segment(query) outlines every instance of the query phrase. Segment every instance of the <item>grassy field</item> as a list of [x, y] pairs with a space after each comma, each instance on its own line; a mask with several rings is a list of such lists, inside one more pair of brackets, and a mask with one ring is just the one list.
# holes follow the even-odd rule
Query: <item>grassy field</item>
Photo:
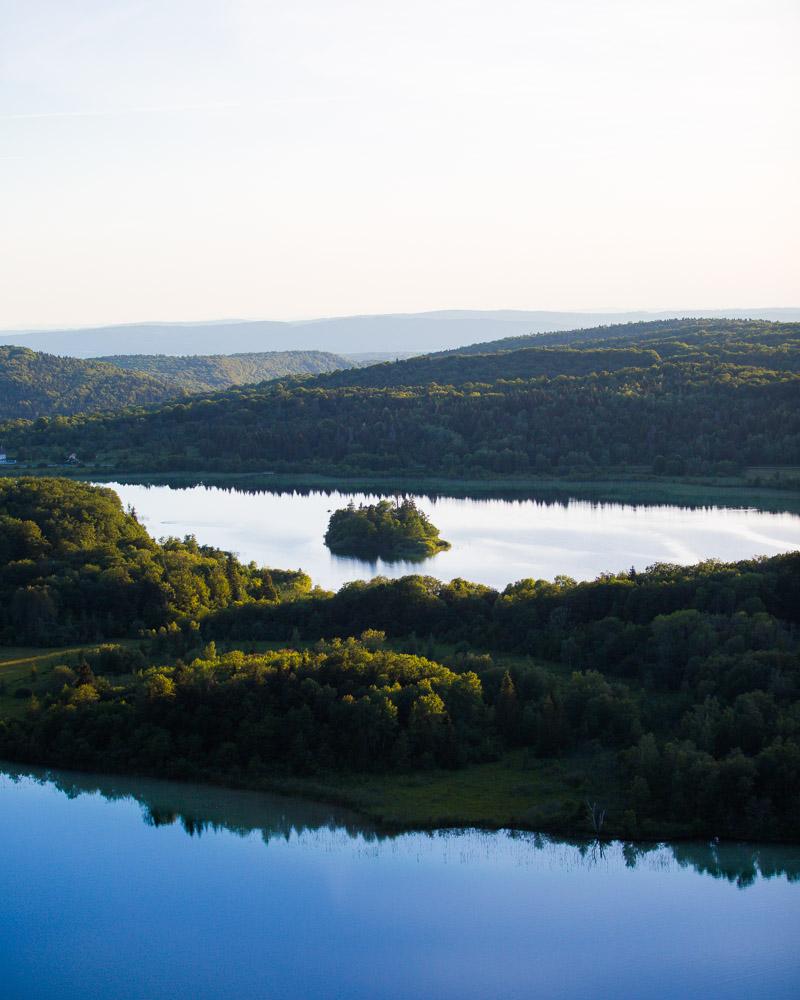
[[[98, 648], [97, 644], [85, 644], [57, 648], [27, 647], [0, 647], [0, 717], [23, 717], [29, 703], [29, 697], [16, 697], [15, 692], [20, 688], [28, 690], [39, 696], [47, 689], [50, 675], [55, 666], [64, 665], [75, 667], [80, 660], [82, 653]], [[124, 640], [119, 643], [124, 646], [129, 643]]]
[[581, 834], [592, 833], [586, 803], [597, 801], [610, 811], [607, 833], [625, 833], [620, 806], [621, 797], [614, 754], [604, 751], [558, 760], [541, 760], [524, 751], [513, 751], [495, 762], [475, 765], [455, 771], [431, 771], [408, 774], [366, 775], [336, 775], [269, 783], [271, 789], [347, 805], [389, 829], [475, 826], [489, 828], [511, 827], [523, 829]]
[[33, 647], [0, 647], [0, 717], [18, 717], [24, 714], [28, 704], [28, 698], [18, 698], [13, 695], [19, 687], [36, 692], [40, 691], [46, 686], [47, 678], [54, 666], [61, 664], [73, 665], [77, 660], [81, 649], [86, 647], [39, 648]]

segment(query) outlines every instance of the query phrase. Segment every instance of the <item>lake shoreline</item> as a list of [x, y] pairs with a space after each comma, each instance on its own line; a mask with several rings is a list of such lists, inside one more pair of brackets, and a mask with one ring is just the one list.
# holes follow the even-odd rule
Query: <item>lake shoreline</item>
[[[409, 781], [421, 788], [442, 787], [448, 778], [467, 777], [490, 765], [473, 765], [453, 771], [416, 772], [404, 774], [331, 774], [313, 778], [272, 776], [257, 781], [227, 780], [221, 776], [193, 775], [184, 777], [159, 772], [73, 768], [54, 761], [19, 760], [2, 755], [0, 759], [0, 770], [3, 764], [77, 774], [97, 773], [106, 776], [153, 780], [225, 790], [268, 794], [346, 809], [374, 826], [376, 833], [393, 836], [409, 833], [425, 833], [472, 830], [490, 832], [504, 831], [537, 834], [572, 841], [591, 843], [633, 842], [653, 845], [671, 842], [707, 841], [722, 844], [757, 842], [779, 846], [800, 846], [800, 838], [770, 837], [762, 832], [739, 831], [726, 835], [678, 824], [660, 824], [650, 821], [640, 829], [629, 829], [612, 820], [598, 831], [592, 829], [584, 803], [579, 802], [583, 821], [549, 822], [541, 818], [534, 823], [515, 813], [491, 817], [475, 814], [430, 813], [421, 795], [416, 802], [405, 800], [401, 811], [391, 811], [392, 802], [368, 802], [377, 784], [387, 791]], [[563, 804], [572, 806], [576, 804], [565, 788]], [[492, 796], [491, 775], [485, 786], [486, 796]], [[505, 767], [510, 754], [498, 764]]]
[[691, 508], [717, 506], [737, 509], [751, 508], [768, 512], [800, 513], [800, 489], [793, 478], [784, 485], [767, 485], [739, 477], [667, 478], [647, 475], [600, 473], [593, 477], [528, 476], [524, 477], [460, 478], [422, 474], [403, 476], [375, 474], [336, 475], [305, 472], [230, 473], [209, 471], [185, 472], [135, 472], [99, 466], [31, 468], [14, 466], [0, 469], [1, 477], [60, 477], [89, 482], [171, 486], [177, 488], [202, 485], [258, 492], [362, 492], [386, 495], [413, 493], [434, 497], [489, 499], [526, 499], [550, 502], [566, 502], [572, 499], [597, 503], [622, 504], [673, 505]]

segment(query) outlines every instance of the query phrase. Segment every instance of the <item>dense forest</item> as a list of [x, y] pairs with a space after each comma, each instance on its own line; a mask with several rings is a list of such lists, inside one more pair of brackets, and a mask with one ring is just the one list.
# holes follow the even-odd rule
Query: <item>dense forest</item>
[[454, 352], [444, 355], [414, 357], [410, 359], [371, 366], [354, 371], [338, 372], [320, 380], [317, 384], [328, 386], [360, 386], [376, 388], [426, 385], [431, 384], [461, 386], [471, 383], [491, 383], [501, 379], [531, 379], [538, 376], [554, 377], [559, 375], [582, 376], [600, 372], [615, 372], [630, 368], [645, 368], [659, 364], [661, 358], [655, 350], [632, 347], [607, 347], [579, 349], [568, 347], [535, 347], [500, 353], [473, 354]]
[[422, 559], [450, 548], [450, 544], [439, 537], [439, 531], [424, 513], [418, 509], [413, 498], [406, 498], [401, 502], [382, 500], [375, 504], [356, 507], [352, 501], [347, 507], [333, 512], [325, 536], [325, 544], [336, 554], [368, 559], [382, 558], [386, 560]]
[[[2, 431], [4, 442], [22, 462], [57, 461], [74, 451], [83, 460], [130, 471], [279, 471], [433, 473], [457, 478], [536, 473], [556, 474], [643, 466], [658, 474], [728, 474], [746, 465], [800, 465], [800, 382], [798, 324], [680, 321], [627, 330], [628, 344], [516, 350], [498, 354], [419, 358], [300, 381], [291, 379], [177, 401], [153, 410], [131, 410], [118, 414], [8, 423]], [[396, 372], [406, 372], [412, 384], [395, 386]]]
[[[611, 761], [621, 797], [609, 814], [607, 830], [630, 835], [670, 832], [796, 839], [800, 830], [800, 552], [727, 564], [710, 561], [690, 567], [659, 565], [579, 583], [567, 578], [517, 581], [500, 592], [459, 579], [446, 583], [421, 575], [348, 584], [335, 594], [312, 589], [307, 577], [241, 565], [234, 557], [187, 540], [156, 543], [109, 490], [58, 480], [0, 481], [2, 639], [10, 644], [116, 639], [1, 696], [28, 704], [24, 713], [6, 711], [0, 726], [0, 753], [18, 759], [85, 768], [135, 771], [261, 787], [276, 777], [362, 772], [392, 774], [467, 767], [524, 751], [530, 763], [567, 760], [576, 786], [591, 787], [594, 760]], [[564, 829], [584, 829], [587, 811], [568, 783], [564, 788], [564, 812], [553, 821]]]
[[320, 351], [272, 351], [257, 353], [176, 356], [135, 354], [109, 356], [96, 359], [129, 370], [145, 372], [174, 381], [186, 392], [199, 393], [229, 388], [233, 386], [251, 384], [291, 375], [311, 375], [353, 367], [353, 362], [342, 355]]
[[42, 416], [118, 410], [127, 406], [155, 404], [182, 394], [184, 390], [168, 379], [152, 373], [126, 371], [99, 360], [81, 360], [34, 352], [24, 347], [0, 346], [0, 420], [36, 418]]

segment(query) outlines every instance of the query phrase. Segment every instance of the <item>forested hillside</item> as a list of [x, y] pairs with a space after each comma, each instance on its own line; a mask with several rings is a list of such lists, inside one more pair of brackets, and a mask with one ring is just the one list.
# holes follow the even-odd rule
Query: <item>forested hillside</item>
[[713, 352], [728, 349], [735, 352], [739, 348], [756, 345], [771, 346], [787, 344], [796, 352], [800, 341], [800, 323], [759, 320], [706, 318], [688, 318], [684, 319], [668, 319], [609, 325], [517, 336], [468, 345], [433, 355], [437, 357], [449, 357], [453, 355], [480, 354], [513, 351], [535, 347], [618, 348], [635, 345], [645, 349], [658, 349], [654, 342], [662, 342], [664, 357], [671, 350], [666, 345], [673, 344], [672, 350], [679, 350], [683, 344], [698, 350], [707, 348]]
[[493, 383], [500, 379], [529, 379], [539, 376], [554, 377], [560, 375], [580, 376], [600, 372], [613, 372], [628, 368], [645, 368], [659, 363], [660, 357], [656, 351], [637, 347], [585, 349], [547, 347], [523, 349], [501, 353], [474, 354], [454, 352], [444, 355], [424, 356], [376, 365], [353, 371], [337, 372], [319, 380], [318, 384], [329, 386], [400, 387], [432, 384], [461, 386], [467, 383]]
[[125, 355], [84, 360], [34, 352], [23, 347], [0, 347], [0, 420], [105, 412], [155, 404], [171, 399], [289, 376], [306, 376], [353, 367], [353, 362], [339, 355], [314, 351], [271, 352], [256, 354], [175, 357], [158, 355]]
[[192, 355], [184, 356], [131, 354], [109, 356], [96, 359], [129, 370], [140, 371], [172, 380], [187, 392], [196, 393], [228, 388], [232, 386], [250, 384], [290, 375], [311, 375], [353, 367], [353, 362], [341, 355], [320, 351], [276, 351], [269, 352], [223, 355]]
[[76, 452], [81, 459], [131, 471], [282, 471], [432, 473], [454, 477], [618, 469], [631, 464], [672, 475], [728, 473], [746, 465], [800, 465], [800, 384], [797, 324], [741, 323], [726, 331], [664, 327], [655, 340], [636, 330], [637, 342], [599, 346], [518, 350], [494, 355], [428, 357], [299, 381], [290, 379], [166, 404], [156, 410], [11, 424], [2, 429], [4, 443], [23, 461], [56, 461], [65, 453]]
[[115, 410], [125, 407], [153, 404], [183, 394], [183, 389], [172, 380], [150, 373], [127, 371], [98, 360], [83, 360], [33, 352], [26, 347], [0, 347], [0, 420], [19, 418], [30, 419], [45, 415], [58, 415]]
[[304, 575], [241, 565], [233, 556], [188, 540], [154, 542], [111, 491], [61, 480], [0, 481], [0, 644], [117, 640], [8, 683], [0, 670], [0, 755], [61, 766], [145, 773], [258, 787], [293, 776], [313, 776], [332, 793], [346, 774], [421, 775], [501, 760], [518, 771], [524, 790], [544, 767], [559, 775], [558, 809], [548, 816], [549, 827], [571, 832], [593, 832], [585, 798], [599, 799], [607, 820], [602, 832], [629, 837], [681, 834], [797, 839], [800, 820], [800, 552], [727, 564], [711, 561], [688, 567], [667, 565], [603, 576], [593, 582], [521, 580], [498, 591], [459, 579], [446, 583], [422, 575], [347, 584], [336, 594], [313, 590]]
[[0, 346], [0, 420], [108, 411], [153, 404], [185, 395], [201, 393], [293, 375], [311, 375], [353, 367], [353, 362], [343, 356], [319, 351], [266, 352], [255, 354], [176, 357], [160, 355], [119, 355], [84, 360], [34, 352], [24, 347]]
[[777, 371], [800, 372], [800, 323], [784, 324], [759, 321], [691, 319], [638, 323], [518, 337], [468, 346], [453, 351], [414, 358], [390, 364], [377, 365], [348, 375], [337, 373], [322, 381], [328, 384], [378, 386], [418, 385], [432, 383], [460, 385], [470, 381], [529, 378], [538, 375], [579, 375], [642, 367], [663, 362], [705, 365], [712, 363]]

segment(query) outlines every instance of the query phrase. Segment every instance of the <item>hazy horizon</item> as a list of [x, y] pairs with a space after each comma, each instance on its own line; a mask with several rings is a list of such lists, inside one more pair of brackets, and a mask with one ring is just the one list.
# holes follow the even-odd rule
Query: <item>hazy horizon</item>
[[292, 5], [246, 0], [74, 0], [10, 0], [0, 7], [0, 182], [3, 192], [1, 329], [20, 331], [156, 322], [208, 322], [219, 316], [284, 320], [426, 312], [453, 308], [588, 312], [653, 311], [704, 312], [712, 302], [743, 303], [736, 310], [795, 307], [800, 298], [800, 59], [800, 7], [795, 0], [534, 0], [342, 1], [304, 0]]
[[[644, 321], [679, 319], [680, 311], [605, 313], [503, 310], [497, 311], [446, 310], [433, 312], [353, 315], [288, 322], [272, 320], [222, 320], [202, 322], [151, 322], [19, 332], [0, 330], [0, 345], [22, 346], [50, 354], [83, 358], [123, 354], [165, 354], [174, 356], [296, 350], [320, 350], [346, 354], [385, 352], [427, 353], [517, 337], [596, 327], [610, 327]], [[729, 310], [723, 313], [724, 318], [745, 318], [800, 322], [800, 308]], [[720, 318], [719, 312], [709, 310], [704, 318], [712, 322]]]
[[17, 335], [76, 332], [82, 330], [120, 329], [130, 327], [167, 326], [182, 327], [269, 323], [303, 326], [303, 325], [353, 319], [364, 319], [444, 317], [448, 314], [461, 314], [496, 318], [498, 322], [505, 322], [501, 314], [508, 314], [508, 321], [516, 315], [521, 320], [526, 314], [557, 317], [580, 316], [589, 319], [608, 317], [613, 324], [624, 322], [637, 322], [639, 319], [617, 319], [613, 317], [640, 316], [654, 319], [671, 318], [774, 318], [764, 314], [793, 313], [798, 314], [784, 321], [800, 321], [800, 305], [791, 304], [783, 306], [744, 307], [740, 306], [699, 308], [694, 310], [678, 308], [628, 309], [582, 309], [490, 308], [460, 309], [456, 307], [427, 310], [404, 310], [381, 312], [355, 312], [350, 314], [313, 315], [294, 317], [262, 316], [217, 316], [185, 319], [139, 318], [116, 322], [102, 322], [87, 324], [54, 323], [43, 326], [17, 327], [0, 327], [0, 334]]

